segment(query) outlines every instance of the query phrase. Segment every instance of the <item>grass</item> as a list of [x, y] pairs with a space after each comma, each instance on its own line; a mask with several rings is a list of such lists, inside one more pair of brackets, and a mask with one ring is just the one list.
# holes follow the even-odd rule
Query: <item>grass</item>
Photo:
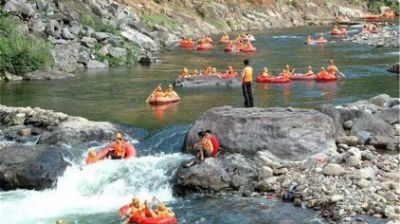
[[18, 75], [22, 75], [28, 72], [49, 67], [52, 63], [52, 58], [50, 54], [50, 47], [44, 40], [31, 37], [26, 35], [19, 30], [19, 24], [17, 20], [12, 19], [5, 15], [0, 15], [0, 73], [9, 72]]
[[159, 24], [166, 27], [171, 28], [175, 28], [177, 25], [175, 21], [169, 17], [160, 13], [154, 13], [150, 14], [144, 13], [140, 16], [140, 21], [146, 26], [152, 29], [153, 28], [154, 28], [156, 24]]

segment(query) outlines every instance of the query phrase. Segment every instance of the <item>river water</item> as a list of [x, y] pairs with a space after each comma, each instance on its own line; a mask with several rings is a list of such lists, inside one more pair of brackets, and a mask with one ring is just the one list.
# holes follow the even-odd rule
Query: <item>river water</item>
[[[121, 223], [116, 210], [136, 194], [145, 199], [154, 195], [167, 202], [175, 211], [181, 223], [307, 223], [319, 214], [312, 211], [294, 207], [289, 204], [284, 204], [272, 198], [244, 198], [232, 196], [227, 197], [195, 196], [187, 198], [180, 198], [173, 195], [170, 181], [179, 164], [189, 157], [180, 153], [180, 148], [184, 135], [190, 124], [202, 113], [211, 107], [227, 105], [241, 106], [243, 101], [240, 89], [220, 88], [198, 89], [176, 89], [182, 98], [181, 102], [165, 107], [150, 107], [144, 103], [148, 95], [157, 84], [161, 83], [165, 86], [172, 83], [184, 66], [190, 69], [201, 69], [209, 65], [221, 70], [231, 65], [238, 69], [242, 67], [242, 60], [248, 57], [257, 74], [266, 65], [275, 74], [288, 64], [299, 72], [303, 72], [310, 63], [316, 72], [320, 66], [327, 66], [328, 60], [333, 59], [346, 77], [333, 83], [294, 82], [287, 84], [254, 84], [255, 106], [277, 106], [312, 107], [321, 103], [339, 104], [367, 98], [383, 93], [399, 97], [399, 77], [385, 71], [388, 66], [397, 62], [399, 57], [399, 48], [379, 48], [345, 43], [328, 35], [329, 43], [325, 46], [307, 46], [302, 43], [307, 34], [327, 33], [328, 27], [305, 27], [289, 29], [270, 30], [255, 34], [257, 52], [250, 54], [237, 53], [233, 54], [223, 52], [221, 45], [211, 52], [201, 52], [177, 49], [164, 52], [161, 57], [161, 62], [150, 66], [138, 66], [127, 69], [92, 70], [79, 72], [74, 79], [46, 81], [0, 83], [0, 103], [10, 106], [37, 106], [87, 118], [91, 120], [103, 120], [146, 129], [149, 133], [146, 138], [133, 141], [138, 149], [143, 152], [143, 157], [125, 161], [108, 161], [99, 163], [89, 167], [80, 167], [87, 146], [78, 146], [79, 158], [60, 178], [55, 188], [43, 191], [33, 191], [21, 190], [0, 192], [0, 214], [4, 223], [54, 223], [56, 218], [63, 218], [69, 223]], [[349, 28], [350, 34], [359, 32], [359, 28]]]

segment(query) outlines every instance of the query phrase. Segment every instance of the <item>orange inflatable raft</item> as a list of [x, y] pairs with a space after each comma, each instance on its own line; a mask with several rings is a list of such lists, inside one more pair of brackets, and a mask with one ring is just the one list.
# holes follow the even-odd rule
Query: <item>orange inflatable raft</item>
[[331, 35], [336, 36], [340, 36], [348, 34], [347, 33], [347, 31], [345, 30], [340, 30], [342, 31], [337, 30], [333, 30], [332, 32], [331, 30]]
[[[123, 159], [128, 159], [136, 156], [136, 151], [130, 144], [125, 142], [124, 144], [125, 148], [125, 155]], [[111, 144], [106, 147], [100, 150], [97, 154], [98, 161], [104, 159], [107, 154], [112, 148], [111, 145], [113, 144]]]
[[180, 100], [180, 97], [179, 96], [167, 97], [156, 97], [152, 96], [154, 97], [150, 97], [149, 102], [148, 100], [149, 104], [155, 105], [166, 104], [176, 102]]
[[211, 50], [215, 47], [211, 44], [207, 43], [202, 43], [204, 44], [198, 44], [196, 48], [198, 50]]
[[291, 81], [292, 80], [297, 80], [306, 81], [315, 80], [317, 76], [317, 75], [314, 74], [310, 75], [300, 74], [296, 73], [290, 76]]
[[255, 52], [256, 50], [256, 48], [254, 47], [250, 47], [246, 48], [241, 48], [240, 51], [245, 52]]
[[286, 83], [290, 82], [290, 79], [286, 79], [280, 76], [276, 77], [266, 77], [262, 75], [260, 75], [256, 77], [256, 82], [261, 83]]
[[235, 73], [224, 73], [220, 75], [219, 75], [221, 79], [229, 79], [234, 78], [239, 76], [239, 73], [237, 72], [233, 72]]
[[[176, 224], [177, 222], [176, 218], [174, 217], [160, 218], [156, 218], [137, 216], [135, 215], [130, 217], [130, 223], [141, 224]], [[125, 205], [119, 209], [119, 212], [121, 216], [124, 216], [129, 207], [129, 205]], [[146, 212], [146, 216], [149, 216], [149, 214], [150, 213]]]
[[367, 20], [378, 20], [382, 17], [379, 15], [366, 15], [362, 17], [362, 19]]
[[337, 79], [337, 77], [333, 75], [330, 75], [323, 77], [319, 75], [314, 79], [319, 82], [323, 82], [336, 81]]

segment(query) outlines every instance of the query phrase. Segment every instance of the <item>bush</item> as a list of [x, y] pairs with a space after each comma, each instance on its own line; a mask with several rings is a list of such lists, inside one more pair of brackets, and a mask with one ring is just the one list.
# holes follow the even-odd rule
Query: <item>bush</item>
[[165, 27], [174, 28], [178, 25], [176, 23], [174, 20], [167, 16], [159, 13], [154, 13], [152, 14], [142, 14], [140, 17], [141, 22], [145, 25], [150, 28], [154, 28], [155, 25], [159, 24], [165, 26]]
[[19, 25], [17, 21], [9, 18], [5, 16], [1, 16], [0, 19], [0, 73], [3, 73], [7, 71], [17, 75], [22, 75], [28, 72], [45, 68], [51, 65], [52, 59], [49, 51], [50, 47], [43, 40], [30, 37], [22, 33], [18, 28]]

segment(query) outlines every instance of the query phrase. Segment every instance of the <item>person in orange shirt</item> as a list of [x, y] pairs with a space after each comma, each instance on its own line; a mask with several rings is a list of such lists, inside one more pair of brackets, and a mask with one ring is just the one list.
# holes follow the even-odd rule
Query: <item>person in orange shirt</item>
[[136, 152], [135, 148], [128, 143], [124, 141], [121, 134], [120, 133], [116, 133], [115, 138], [115, 142], [108, 146], [107, 147], [109, 151], [106, 156], [106, 158], [115, 159], [121, 159], [125, 157], [126, 155], [127, 148], [130, 147], [132, 148], [134, 156], [136, 156]]
[[331, 75], [332, 75], [336, 76], [339, 71], [337, 67], [334, 65], [334, 61], [332, 60], [329, 61], [329, 67], [328, 65], [327, 72]]
[[291, 72], [290, 74], [289, 70], [285, 69], [283, 69], [279, 76], [280, 77], [283, 79], [289, 79]]
[[141, 217], [145, 217], [146, 216], [145, 211], [146, 211], [146, 207], [143, 205], [139, 199], [135, 197], [134, 199], [133, 197], [131, 204], [130, 202], [129, 207], [126, 212], [125, 216], [127, 216], [127, 218], [128, 219], [124, 220], [123, 224], [128, 224], [130, 220], [130, 217], [133, 216], [137, 215]]
[[307, 73], [305, 73], [305, 76], [309, 76], [314, 74], [313, 69], [312, 71], [312, 67], [310, 64], [307, 69], [308, 69]]
[[92, 150], [89, 150], [87, 157], [85, 163], [86, 161], [86, 165], [96, 163], [98, 160], [96, 151], [94, 149], [90, 149]]
[[164, 202], [159, 202], [156, 209], [154, 210], [152, 210], [149, 206], [148, 210], [152, 218], [163, 218], [174, 217], [175, 215], [173, 211], [171, 209], [167, 208]]
[[211, 140], [209, 136], [209, 134], [208, 136], [204, 130], [203, 132], [203, 130], [198, 133], [199, 139], [200, 137], [199, 142], [194, 145], [194, 148], [198, 151], [195, 159], [188, 163], [183, 165], [184, 168], [186, 168], [194, 165], [203, 161], [204, 161], [205, 158], [211, 157], [214, 150], [214, 148]]
[[321, 67], [321, 69], [318, 75], [319, 77], [324, 78], [328, 76], [329, 75], [327, 71], [326, 71], [324, 67]]
[[244, 106], [247, 107], [252, 107], [254, 106], [252, 88], [253, 72], [253, 68], [249, 65], [250, 63], [251, 62], [247, 59], [245, 59], [244, 62], [243, 61], [245, 67], [244, 68], [242, 72], [242, 88], [244, 99]]

